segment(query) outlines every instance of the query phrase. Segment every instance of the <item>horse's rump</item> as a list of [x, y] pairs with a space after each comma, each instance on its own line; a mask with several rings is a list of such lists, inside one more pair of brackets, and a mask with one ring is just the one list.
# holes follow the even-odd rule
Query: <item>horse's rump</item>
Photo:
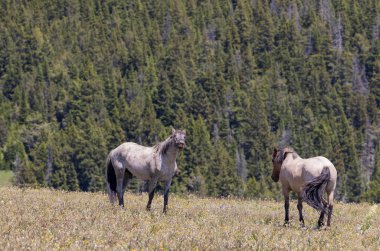
[[329, 181], [331, 176], [329, 167], [325, 166], [322, 170], [321, 174], [308, 182], [306, 184], [302, 190], [302, 194], [301, 195], [304, 201], [309, 205], [315, 209], [322, 212], [328, 213], [328, 210], [325, 205], [327, 204], [323, 197], [326, 191], [326, 187]]

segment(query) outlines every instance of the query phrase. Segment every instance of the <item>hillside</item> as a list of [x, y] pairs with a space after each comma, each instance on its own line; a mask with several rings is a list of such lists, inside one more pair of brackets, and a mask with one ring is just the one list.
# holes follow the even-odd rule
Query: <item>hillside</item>
[[283, 227], [283, 203], [263, 200], [208, 199], [193, 196], [171, 196], [169, 211], [167, 215], [161, 214], [163, 197], [158, 195], [153, 203], [151, 212], [144, 211], [147, 195], [126, 194], [126, 205], [125, 209], [110, 205], [105, 194], [101, 193], [66, 192], [43, 189], [36, 190], [32, 189], [0, 188], [0, 211], [5, 213], [0, 214], [0, 245], [3, 250], [102, 250], [107, 249], [130, 250], [152, 249], [175, 250], [229, 250], [233, 249], [246, 250], [271, 250], [276, 249], [297, 250], [376, 250], [380, 245], [380, 218], [377, 205], [363, 204], [336, 204], [331, 228], [327, 230], [319, 230], [315, 228], [318, 214], [305, 205], [305, 213], [306, 229], [298, 228], [296, 202], [291, 203], [290, 217], [292, 222], [291, 227]]
[[[336, 165], [339, 175], [336, 198], [346, 202], [363, 200], [380, 202], [380, 4], [378, 0], [280, 0], [232, 1], [218, 0], [204, 1], [180, 0], [151, 1], [79, 0], [50, 1], [36, 0], [29, 1], [5, 0], [0, 3], [0, 169], [14, 171], [16, 185], [44, 186], [73, 191], [104, 191], [105, 160], [109, 151], [123, 142], [130, 141], [151, 146], [168, 137], [171, 126], [188, 130], [187, 147], [178, 160], [180, 172], [173, 183], [172, 191], [212, 196], [237, 196], [251, 198], [273, 198], [278, 196], [278, 187], [270, 180], [271, 156], [274, 147], [292, 146], [303, 157], [322, 155], [328, 158]], [[140, 183], [134, 182], [130, 189], [140, 190]]]

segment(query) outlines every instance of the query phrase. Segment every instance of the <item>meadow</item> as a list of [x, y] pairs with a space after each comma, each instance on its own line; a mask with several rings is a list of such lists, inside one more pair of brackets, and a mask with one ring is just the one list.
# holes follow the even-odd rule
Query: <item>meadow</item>
[[0, 187], [5, 186], [10, 186], [12, 184], [13, 172], [8, 170], [0, 170]]
[[124, 209], [110, 204], [104, 193], [66, 192], [47, 189], [22, 189], [8, 186], [0, 188], [0, 246], [2, 250], [151, 250], [323, 250], [375, 250], [380, 248], [380, 216], [378, 206], [365, 203], [359, 204], [350, 204], [336, 203], [331, 229], [316, 229], [317, 212], [306, 205], [304, 206], [305, 228], [298, 227], [296, 202], [292, 200], [290, 210], [291, 226], [283, 227], [283, 201], [245, 200], [227, 198], [223, 199], [213, 198], [200, 198], [193, 195], [177, 195], [171, 194], [169, 202], [169, 211], [166, 215], [162, 214], [163, 197], [159, 195], [155, 196], [150, 213], [144, 209], [148, 195], [142, 194], [125, 193], [126, 205]]

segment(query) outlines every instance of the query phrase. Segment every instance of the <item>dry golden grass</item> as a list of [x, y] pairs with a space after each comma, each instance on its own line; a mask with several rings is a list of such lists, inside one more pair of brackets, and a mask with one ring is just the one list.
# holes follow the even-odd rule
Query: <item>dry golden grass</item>
[[138, 195], [129, 193], [125, 195], [126, 205], [125, 209], [110, 205], [105, 194], [101, 193], [64, 192], [45, 189], [20, 189], [12, 187], [2, 187], [0, 191], [0, 250], [129, 250], [133, 249], [142, 250], [224, 250], [228, 249], [251, 250], [376, 250], [380, 248], [380, 216], [378, 205], [362, 204], [336, 204], [331, 229], [319, 230], [314, 227], [319, 215], [308, 206], [304, 205], [306, 229], [298, 227], [296, 201], [291, 203], [290, 215], [292, 222], [291, 227], [283, 227], [283, 202], [207, 198], [203, 199], [192, 196], [178, 196], [171, 194], [169, 202], [169, 211], [167, 215], [162, 214], [163, 196], [156, 196], [150, 213], [144, 210], [148, 195]]

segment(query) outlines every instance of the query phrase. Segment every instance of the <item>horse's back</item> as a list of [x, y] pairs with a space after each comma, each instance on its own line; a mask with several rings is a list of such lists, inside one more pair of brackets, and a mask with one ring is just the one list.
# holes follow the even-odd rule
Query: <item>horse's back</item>
[[141, 149], [148, 148], [150, 147], [143, 146], [138, 144], [134, 142], [124, 142], [114, 149], [114, 150], [121, 149], [125, 149], [136, 148]]
[[148, 157], [149, 156], [153, 155], [153, 151], [152, 147], [147, 147], [137, 144], [133, 142], [126, 142], [120, 145], [116, 148], [111, 151], [111, 154], [116, 155], [120, 155], [124, 157], [133, 156], [137, 156], [140, 158]]
[[336, 179], [337, 175], [337, 172], [335, 167], [331, 161], [325, 157], [321, 156], [316, 157], [311, 159], [316, 159], [322, 164], [319, 164], [319, 175], [322, 171], [323, 167], [328, 167], [330, 172], [330, 175], [331, 177]]
[[110, 153], [110, 157], [112, 161], [116, 168], [123, 169], [127, 169], [135, 176], [141, 179], [149, 179], [153, 170], [152, 169], [152, 164], [154, 156], [154, 151], [152, 147], [147, 147], [137, 144], [133, 142], [126, 142], [113, 149]]

